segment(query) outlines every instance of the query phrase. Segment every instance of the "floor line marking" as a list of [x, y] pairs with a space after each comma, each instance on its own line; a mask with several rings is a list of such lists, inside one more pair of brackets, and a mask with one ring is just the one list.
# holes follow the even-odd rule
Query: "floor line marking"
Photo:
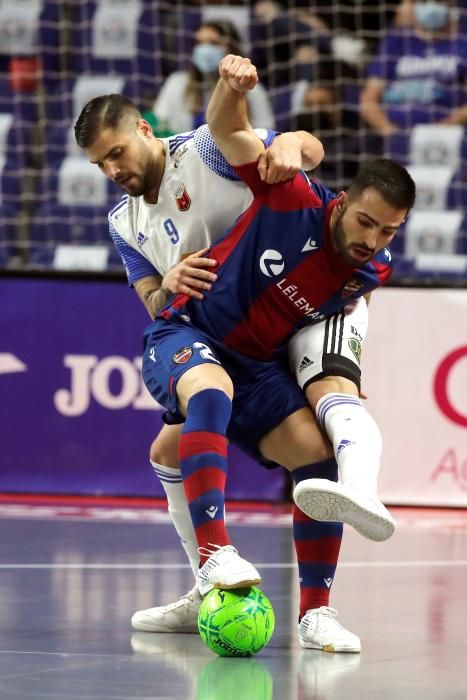
[[[64, 563], [47, 564], [43, 563], [12, 563], [10, 564], [0, 564], [0, 570], [28, 569], [33, 570], [49, 570], [53, 569], [70, 570], [82, 569], [87, 570], [157, 570], [190, 569], [189, 564], [164, 563], [160, 564], [148, 564], [128, 563], [114, 564], [96, 563], [92, 564]], [[414, 561], [371, 561], [339, 562], [339, 568], [382, 568], [403, 567], [407, 568], [438, 567], [462, 567], [467, 566], [467, 560], [416, 560]], [[255, 566], [265, 569], [296, 569], [296, 562], [276, 563], [261, 563], [255, 562]]]

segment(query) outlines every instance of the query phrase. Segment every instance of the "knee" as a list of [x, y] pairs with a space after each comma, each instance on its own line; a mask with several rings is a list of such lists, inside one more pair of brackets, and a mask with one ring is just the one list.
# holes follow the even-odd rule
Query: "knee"
[[303, 465], [328, 460], [333, 454], [332, 445], [319, 427], [315, 417], [310, 410], [305, 408], [292, 414], [262, 439], [259, 446], [261, 453], [265, 458], [278, 463], [290, 470]]
[[164, 436], [158, 435], [151, 444], [150, 449], [150, 460], [155, 463], [170, 468], [179, 469], [178, 446], [178, 440], [172, 440], [168, 441], [164, 439]]
[[222, 392], [231, 400], [233, 397], [233, 384], [231, 379], [225, 370], [220, 366], [207, 363], [207, 364], [195, 367], [187, 371], [180, 379], [177, 384], [177, 397], [179, 409], [182, 414], [186, 416], [187, 412], [188, 404], [191, 398], [205, 390], [213, 389]]
[[208, 390], [216, 390], [225, 394], [229, 399], [233, 399], [233, 386], [232, 381], [227, 373], [224, 372], [213, 381], [208, 378], [198, 378], [192, 382], [191, 389], [191, 394], [190, 398], [203, 391]]

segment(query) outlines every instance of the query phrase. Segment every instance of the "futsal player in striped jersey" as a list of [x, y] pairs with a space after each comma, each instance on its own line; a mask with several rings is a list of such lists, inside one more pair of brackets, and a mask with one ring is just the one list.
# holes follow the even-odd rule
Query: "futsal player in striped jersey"
[[[152, 316], [161, 307], [170, 292], [183, 291], [199, 298], [215, 279], [209, 268], [213, 260], [196, 255], [177, 263], [181, 256], [215, 239], [226, 222], [222, 217], [224, 210], [231, 205], [227, 217], [230, 224], [253, 197], [244, 185], [234, 180], [235, 176], [218, 152], [205, 128], [173, 139], [160, 141], [154, 138], [133, 106], [113, 96], [100, 98], [86, 106], [76, 126], [77, 140], [108, 176], [117, 181], [128, 194], [110, 215], [111, 233], [126, 265], [129, 278]], [[162, 430], [163, 436], [153, 445], [152, 456], [158, 456], [156, 470], [163, 481], [173, 519], [195, 570], [198, 564], [197, 546], [179, 475], [174, 468], [178, 460], [173, 445], [178, 442], [179, 428], [174, 426]], [[314, 562], [316, 586], [308, 586], [308, 601], [312, 610], [323, 611], [315, 617], [325, 621], [329, 594], [328, 584], [332, 579], [340, 544], [339, 526], [315, 523], [315, 541], [321, 540]], [[133, 621], [135, 628], [156, 631], [195, 631], [199, 594], [196, 588], [173, 605], [137, 612]], [[303, 135], [286, 134], [276, 138], [271, 151], [262, 154], [259, 167], [265, 177], [273, 181], [292, 174], [301, 163], [296, 152]], [[323, 154], [319, 142], [308, 136], [309, 140], [304, 146], [305, 166], [309, 168], [318, 163]], [[334, 622], [326, 627], [338, 651], [346, 632], [345, 642], [355, 637]], [[328, 528], [329, 536], [318, 537], [318, 529]], [[327, 549], [326, 562], [323, 570], [323, 549]], [[320, 435], [316, 433], [316, 443], [322, 442]], [[271, 135], [264, 134], [266, 146]], [[322, 445], [322, 453], [326, 455], [326, 446]]]

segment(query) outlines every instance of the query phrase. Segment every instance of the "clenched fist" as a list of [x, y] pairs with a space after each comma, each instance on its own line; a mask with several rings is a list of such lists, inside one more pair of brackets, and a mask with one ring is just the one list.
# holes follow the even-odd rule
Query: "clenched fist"
[[233, 89], [239, 92], [246, 92], [252, 90], [258, 82], [258, 77], [256, 67], [251, 63], [250, 59], [230, 54], [222, 59], [219, 66], [219, 71], [220, 77], [224, 79], [229, 85]]

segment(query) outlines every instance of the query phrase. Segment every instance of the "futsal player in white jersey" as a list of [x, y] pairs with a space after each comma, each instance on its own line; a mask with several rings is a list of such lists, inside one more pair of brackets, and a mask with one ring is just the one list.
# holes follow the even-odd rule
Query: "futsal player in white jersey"
[[[75, 127], [76, 141], [105, 175], [119, 184], [126, 193], [109, 215], [110, 233], [126, 267], [128, 280], [153, 318], [173, 293], [180, 292], [199, 298], [216, 280], [213, 261], [202, 256], [207, 248], [226, 231], [252, 200], [252, 192], [235, 175], [215, 145], [206, 126], [195, 131], [165, 139], [155, 139], [149, 125], [127, 99], [118, 95], [96, 97], [84, 107]], [[199, 555], [178, 465], [178, 442], [181, 426], [164, 426], [151, 447], [151, 462], [166, 492], [170, 514], [196, 577]], [[319, 141], [305, 132], [276, 135], [271, 131], [259, 130], [259, 134], [268, 148], [257, 165], [262, 177], [270, 183], [292, 177], [299, 169], [312, 170], [323, 158], [323, 148]], [[196, 632], [200, 597], [196, 585], [192, 591], [172, 605], [136, 612], [132, 619], [134, 629], [157, 632]], [[294, 342], [291, 358], [300, 386], [304, 387], [312, 377], [321, 371], [325, 355], [336, 355], [335, 348], [323, 346], [323, 336], [329, 337], [331, 345], [336, 333], [317, 332], [316, 327], [310, 341], [302, 332]], [[360, 651], [360, 640], [336, 622], [334, 611], [320, 606], [315, 619], [316, 635], [312, 648], [324, 648], [323, 633], [336, 651]], [[352, 314], [352, 331], [343, 316], [339, 321], [341, 333], [357, 333], [359, 344], [366, 333], [366, 306], [363, 302]], [[355, 375], [343, 382], [359, 381], [359, 368], [349, 346], [343, 343], [340, 351]], [[313, 440], [319, 461], [329, 455], [329, 447], [317, 425]], [[337, 440], [329, 424], [324, 427], [333, 443]], [[279, 463], [282, 445], [278, 445], [275, 460]]]

